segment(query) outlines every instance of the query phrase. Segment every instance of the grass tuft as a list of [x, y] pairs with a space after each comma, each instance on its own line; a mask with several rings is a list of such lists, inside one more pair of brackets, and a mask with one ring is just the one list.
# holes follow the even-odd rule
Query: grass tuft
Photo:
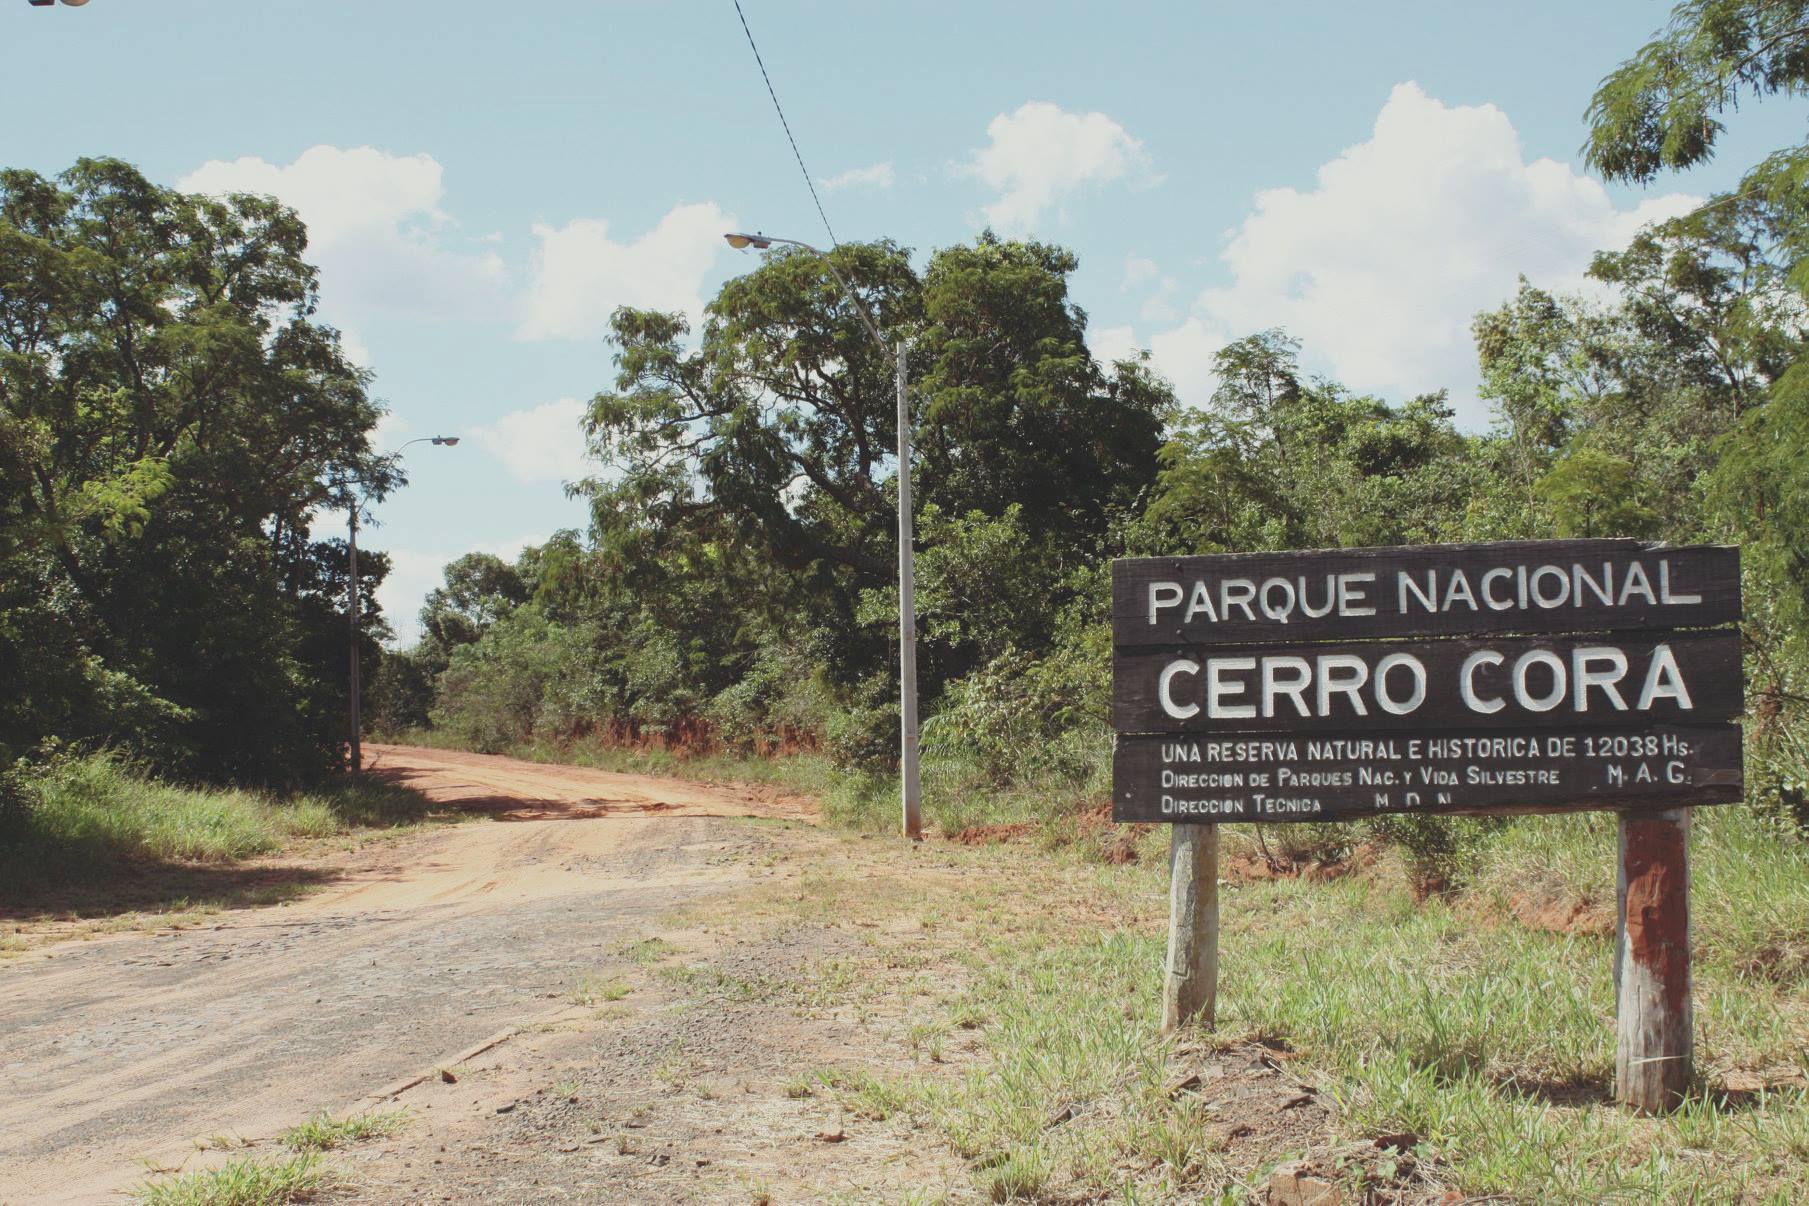
[[385, 1111], [373, 1111], [336, 1120], [323, 1111], [301, 1124], [284, 1131], [279, 1138], [283, 1145], [296, 1152], [323, 1152], [337, 1149], [351, 1143], [387, 1136], [401, 1129], [406, 1124], [407, 1112], [404, 1108]]
[[247, 1158], [234, 1159], [221, 1167], [146, 1181], [133, 1191], [137, 1200], [147, 1206], [274, 1206], [311, 1200], [330, 1186], [332, 1179], [316, 1154], [306, 1153], [273, 1163]]
[[631, 985], [618, 978], [604, 978], [589, 976], [582, 979], [571, 991], [569, 995], [574, 1004], [586, 1007], [593, 1007], [622, 1000], [631, 992]]

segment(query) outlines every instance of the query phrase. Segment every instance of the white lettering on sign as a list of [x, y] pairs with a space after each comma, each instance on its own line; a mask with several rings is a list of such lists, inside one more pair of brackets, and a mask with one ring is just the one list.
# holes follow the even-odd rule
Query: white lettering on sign
[[[1377, 665], [1375, 676], [1377, 703], [1387, 712], [1397, 715], [1405, 715], [1417, 710], [1425, 700], [1427, 684], [1427, 670], [1418, 658], [1405, 653], [1395, 653], [1383, 658]], [[1390, 672], [1397, 668], [1406, 671], [1413, 685], [1410, 695], [1405, 700], [1392, 697], [1387, 686]]]
[[[1396, 570], [1392, 602], [1397, 615], [1581, 609], [1590, 607], [1689, 606], [1703, 603], [1702, 594], [1679, 589], [1670, 557], [1658, 556], [1632, 560], [1618, 566], [1614, 561], [1499, 565], [1481, 570], [1453, 569]], [[1379, 614], [1369, 590], [1378, 577], [1372, 572], [1348, 572], [1318, 576], [1195, 578], [1190, 581], [1162, 580], [1148, 582], [1146, 620], [1152, 627], [1166, 618], [1184, 623], [1265, 622], [1284, 625], [1300, 617], [1319, 619], [1329, 615], [1364, 617]]]
[[1657, 646], [1637, 706], [1640, 711], [1649, 710], [1656, 700], [1662, 698], [1676, 700], [1680, 708], [1688, 710], [1694, 707], [1674, 654], [1669, 644]]
[[1181, 659], [1171, 663], [1162, 670], [1159, 680], [1158, 690], [1161, 706], [1168, 715], [1176, 719], [1187, 719], [1197, 714], [1200, 710], [1197, 704], [1178, 705], [1173, 698], [1173, 680], [1179, 674], [1199, 674], [1200, 668], [1199, 663], [1186, 659]]
[[[1373, 663], [1357, 653], [1273, 654], [1171, 659], [1158, 672], [1156, 695], [1163, 714], [1178, 721], [1204, 714], [1207, 719], [1368, 717], [1372, 706], [1395, 717], [1415, 714], [1438, 691], [1421, 656], [1398, 651], [1383, 654]], [[1512, 659], [1488, 647], [1471, 652], [1456, 670], [1455, 682], [1444, 687], [1470, 714], [1493, 715], [1511, 707], [1522, 713], [1544, 714], [1569, 706], [1570, 711], [1650, 712], [1659, 701], [1672, 701], [1680, 711], [1693, 711], [1694, 703], [1672, 646], [1664, 642], [1652, 647], [1637, 675], [1627, 649], [1612, 645], [1578, 645], [1564, 654], [1545, 648], [1528, 649]], [[1537, 575], [1528, 575], [1531, 593]]]

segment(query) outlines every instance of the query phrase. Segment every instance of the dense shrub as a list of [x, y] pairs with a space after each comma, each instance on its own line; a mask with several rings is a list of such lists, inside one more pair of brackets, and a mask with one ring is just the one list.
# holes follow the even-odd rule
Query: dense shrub
[[1096, 672], [1084, 655], [1070, 649], [1044, 659], [1011, 649], [951, 686], [940, 708], [923, 726], [925, 757], [976, 764], [1001, 785], [1044, 774], [1073, 778], [1086, 776], [1093, 756], [1085, 740], [1069, 740], [1071, 734], [1103, 731], [1106, 719], [1098, 709]]
[[438, 699], [431, 713], [434, 724], [470, 747], [485, 752], [501, 752], [532, 737], [539, 728], [555, 734], [597, 717], [600, 692], [591, 660], [592, 631], [586, 625], [554, 625], [535, 607], [523, 607], [496, 622], [481, 638], [454, 651], [449, 665], [438, 681]]

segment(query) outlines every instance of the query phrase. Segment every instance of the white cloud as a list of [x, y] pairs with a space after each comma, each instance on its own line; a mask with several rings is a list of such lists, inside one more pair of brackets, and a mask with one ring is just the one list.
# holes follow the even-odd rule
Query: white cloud
[[982, 210], [986, 222], [1003, 234], [1024, 234], [1039, 224], [1047, 211], [1084, 186], [1103, 184], [1129, 177], [1150, 178], [1151, 170], [1143, 144], [1109, 116], [1096, 112], [1076, 115], [1048, 102], [1031, 101], [1011, 113], [996, 115], [988, 125], [989, 144], [974, 151], [969, 161], [957, 170], [981, 180], [1000, 195]]
[[361, 368], [370, 369], [374, 367], [372, 356], [368, 347], [357, 332], [342, 326], [338, 328], [342, 353], [354, 365]]
[[1154, 259], [1132, 255], [1126, 258], [1121, 291], [1128, 291], [1148, 284], [1158, 278], [1160, 273], [1158, 264]]
[[380, 453], [389, 451], [407, 439], [412, 425], [406, 418], [393, 411], [385, 411], [378, 419], [369, 436], [370, 447]]
[[1121, 326], [1094, 328], [1087, 334], [1092, 356], [1104, 366], [1134, 356], [1140, 349], [1133, 327]]
[[576, 219], [559, 228], [539, 223], [532, 230], [539, 241], [519, 335], [525, 339], [596, 338], [606, 331], [610, 314], [620, 305], [684, 312], [696, 323], [702, 313], [702, 283], [724, 248], [723, 233], [735, 228], [735, 219], [711, 203], [677, 205], [652, 229], [629, 243], [611, 239], [608, 224], [602, 219]]
[[1494, 105], [1447, 106], [1409, 82], [1395, 87], [1368, 138], [1321, 167], [1312, 189], [1279, 188], [1263, 191], [1222, 252], [1232, 282], [1201, 293], [1188, 324], [1151, 340], [1156, 361], [1177, 381], [1198, 381], [1204, 343], [1279, 325], [1303, 341], [1303, 355], [1351, 387], [1399, 396], [1450, 386], [1463, 419], [1480, 419], [1470, 322], [1474, 314], [1510, 298], [1520, 272], [1545, 288], [1578, 288], [1593, 251], [1622, 246], [1641, 225], [1686, 211], [1697, 199], [1677, 194], [1651, 199], [1630, 210], [1617, 209], [1601, 184], [1550, 158], [1527, 161], [1510, 118]]
[[[309, 228], [308, 259], [322, 269], [322, 299], [330, 320], [343, 325], [375, 310], [436, 315], [481, 313], [496, 308], [495, 295], [507, 281], [503, 261], [493, 252], [462, 251], [454, 237], [455, 225], [440, 208], [443, 190], [441, 165], [429, 154], [397, 155], [368, 146], [347, 149], [320, 144], [304, 152], [291, 164], [277, 165], [256, 157], [208, 161], [177, 183], [185, 191], [219, 194], [242, 192], [274, 196], [295, 209]], [[354, 335], [346, 342], [355, 359], [367, 355]]]
[[1157, 323], [1173, 321], [1181, 312], [1174, 302], [1181, 286], [1175, 278], [1161, 273], [1158, 265], [1154, 259], [1132, 255], [1126, 258], [1123, 280], [1120, 287], [1121, 292], [1144, 291], [1146, 295], [1140, 309], [1141, 316], [1147, 321]]
[[562, 483], [582, 478], [594, 467], [587, 457], [586, 441], [580, 425], [587, 408], [579, 400], [567, 397], [535, 407], [507, 413], [494, 424], [472, 428], [471, 437], [503, 461], [510, 474], [523, 483], [554, 482]]
[[517, 539], [481, 545], [454, 553], [401, 549], [386, 549], [391, 563], [390, 572], [374, 594], [384, 616], [395, 633], [393, 646], [406, 648], [415, 644], [422, 634], [418, 615], [428, 593], [443, 584], [445, 565], [468, 552], [489, 552], [511, 563], [528, 546], [543, 543], [545, 536], [524, 536]]
[[892, 163], [888, 161], [864, 167], [853, 168], [817, 182], [824, 191], [833, 191], [851, 187], [866, 187], [889, 188], [894, 184], [895, 176]]
[[1217, 386], [1217, 378], [1213, 368], [1213, 358], [1219, 350], [1237, 336], [1229, 334], [1227, 330], [1192, 316], [1177, 328], [1154, 335], [1149, 342], [1155, 368], [1174, 385], [1180, 403], [1192, 406], [1203, 405]]
[[1132, 357], [1142, 350], [1149, 350], [1151, 367], [1174, 386], [1179, 401], [1184, 405], [1199, 406], [1204, 404], [1218, 384], [1212, 365], [1215, 354], [1233, 338], [1224, 331], [1197, 318], [1189, 318], [1175, 329], [1158, 333], [1146, 340], [1139, 337], [1130, 325], [1096, 328], [1089, 332], [1089, 345], [1094, 357], [1104, 365]]

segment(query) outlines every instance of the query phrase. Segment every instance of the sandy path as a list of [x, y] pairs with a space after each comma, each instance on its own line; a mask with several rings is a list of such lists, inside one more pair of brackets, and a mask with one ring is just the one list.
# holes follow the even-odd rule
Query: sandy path
[[558, 1008], [564, 994], [638, 925], [676, 903], [739, 885], [761, 832], [720, 818], [815, 819], [805, 802], [683, 782], [445, 751], [367, 746], [369, 765], [445, 804], [487, 812], [495, 821], [442, 829], [374, 848], [332, 888], [284, 907], [223, 914], [212, 928], [58, 948], [0, 969], [0, 1203], [102, 1201], [143, 1174], [141, 1160], [168, 1167], [193, 1153], [195, 1139], [216, 1134], [266, 1136], [320, 1108], [337, 1109], [393, 1081], [420, 1073], [506, 1027]]

